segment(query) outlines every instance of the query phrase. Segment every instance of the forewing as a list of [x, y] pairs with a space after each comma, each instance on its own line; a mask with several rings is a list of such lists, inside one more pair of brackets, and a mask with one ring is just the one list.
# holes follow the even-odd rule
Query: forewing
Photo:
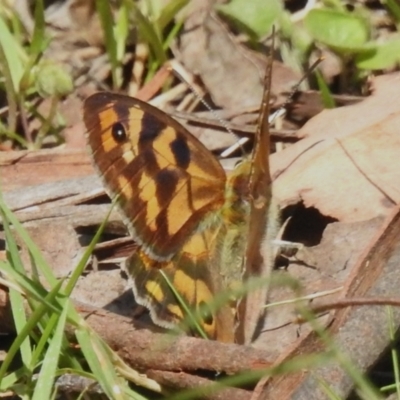
[[[88, 98], [84, 105], [84, 119], [87, 129], [88, 140], [94, 163], [103, 179], [107, 192], [111, 198], [119, 197], [117, 203], [131, 234], [141, 247], [144, 253], [157, 261], [167, 261], [173, 257], [207, 214], [220, 208], [224, 201], [225, 173], [219, 163], [205, 147], [180, 124], [163, 112], [137, 99], [112, 93], [100, 92]], [[127, 140], [121, 140], [124, 132]]]

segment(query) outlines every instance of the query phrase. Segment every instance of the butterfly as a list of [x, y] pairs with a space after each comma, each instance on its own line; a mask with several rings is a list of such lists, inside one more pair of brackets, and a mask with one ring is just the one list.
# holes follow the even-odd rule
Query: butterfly
[[[227, 342], [246, 342], [242, 328], [237, 329], [237, 319], [247, 320], [249, 312], [242, 300], [237, 312], [227, 300], [216, 306], [214, 299], [244, 277], [260, 273], [256, 270], [267, 256], [262, 243], [266, 234], [267, 218], [271, 195], [271, 183], [268, 160], [269, 154], [268, 110], [269, 90], [265, 90], [255, 144], [251, 157], [238, 164], [230, 174], [226, 173], [219, 162], [209, 150], [183, 126], [166, 113], [138, 99], [115, 93], [99, 92], [86, 99], [83, 108], [84, 120], [87, 130], [87, 140], [94, 165], [102, 179], [107, 193], [115, 202], [130, 233], [139, 248], [126, 259], [125, 268], [130, 277], [136, 302], [149, 309], [153, 323], [171, 329], [182, 323], [187, 317], [185, 306], [193, 310], [198, 317], [200, 326], [209, 338]], [[265, 87], [270, 88], [270, 66], [265, 77]]]

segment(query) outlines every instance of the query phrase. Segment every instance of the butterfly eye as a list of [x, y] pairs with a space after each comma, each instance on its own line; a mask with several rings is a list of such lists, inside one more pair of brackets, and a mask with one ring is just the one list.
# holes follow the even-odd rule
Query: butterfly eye
[[126, 140], [127, 138], [127, 136], [125, 128], [121, 123], [117, 122], [112, 127], [112, 136], [116, 142], [120, 143]]

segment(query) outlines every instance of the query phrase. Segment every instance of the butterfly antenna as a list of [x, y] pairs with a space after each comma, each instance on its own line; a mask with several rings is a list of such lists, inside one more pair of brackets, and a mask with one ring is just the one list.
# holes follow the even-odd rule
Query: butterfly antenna
[[[285, 115], [287, 111], [287, 106], [291, 103], [293, 98], [298, 91], [300, 86], [305, 79], [311, 74], [320, 63], [324, 59], [320, 56], [307, 70], [296, 84], [288, 95], [283, 105], [272, 114], [268, 116], [268, 123], [271, 125], [277, 119]], [[229, 147], [221, 154], [221, 159], [229, 156], [239, 148], [242, 148], [243, 145], [249, 141], [249, 137], [243, 137], [236, 143]]]
[[277, 114], [280, 112], [282, 113], [276, 116], [275, 117], [270, 123], [274, 121], [275, 118], [279, 117], [285, 113], [287, 106], [292, 102], [293, 98], [298, 91], [300, 86], [303, 82], [316, 68], [323, 60], [323, 57], [319, 57], [311, 66], [307, 68], [307, 69], [303, 75], [298, 82], [297, 82], [289, 93], [287, 97], [287, 98], [283, 104], [273, 115]]
[[[248, 137], [239, 138], [232, 130], [229, 126], [228, 122], [219, 116], [217, 112], [205, 101], [203, 95], [196, 89], [192, 83], [192, 78], [178, 61], [174, 60], [171, 60], [168, 66], [179, 80], [186, 83], [185, 84], [190, 88], [192, 92], [197, 98], [214, 117], [226, 130], [229, 133], [234, 136], [237, 140], [235, 143], [223, 151], [220, 155], [221, 158], [226, 158], [239, 149], [244, 153], [244, 149], [243, 146], [249, 141]], [[286, 108], [291, 103], [294, 96], [298, 91], [301, 84], [315, 69], [324, 58], [319, 57], [307, 70], [293, 88], [282, 106], [272, 114], [268, 116], [268, 124], [272, 125], [275, 120], [285, 115], [287, 111]]]
[[[180, 63], [175, 60], [169, 61], [169, 66], [172, 71], [177, 77], [179, 79], [186, 84], [197, 98], [213, 116], [226, 130], [226, 131], [232, 135], [236, 138], [238, 138], [237, 136], [230, 128], [227, 121], [220, 117], [216, 111], [204, 100], [204, 98], [194, 86], [191, 82], [192, 80], [189, 75]], [[238, 139], [238, 143], [234, 144], [241, 148], [240, 144], [236, 145], [242, 140]]]

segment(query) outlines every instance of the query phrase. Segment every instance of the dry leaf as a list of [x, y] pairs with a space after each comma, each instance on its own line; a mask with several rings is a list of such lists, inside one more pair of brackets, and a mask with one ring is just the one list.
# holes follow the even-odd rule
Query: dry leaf
[[301, 202], [307, 207], [315, 207], [324, 215], [348, 222], [366, 220], [390, 212], [400, 201], [400, 188], [398, 184], [400, 177], [400, 102], [387, 100], [396, 98], [400, 90], [400, 73], [377, 77], [374, 82], [374, 92], [369, 98], [358, 104], [333, 110], [324, 111], [308, 122], [299, 133], [304, 139], [281, 152], [271, 155], [271, 170], [274, 181], [274, 194], [279, 201], [282, 207]]
[[[215, 15], [206, 11], [194, 12], [185, 22], [185, 30], [181, 36], [181, 58], [186, 67], [200, 76], [215, 104], [226, 109], [258, 109], [261, 100], [263, 89], [263, 80], [266, 63], [266, 57], [254, 52], [239, 44]], [[292, 70], [280, 63], [274, 62], [272, 86], [271, 90], [274, 95], [289, 91], [298, 81], [299, 77]]]

